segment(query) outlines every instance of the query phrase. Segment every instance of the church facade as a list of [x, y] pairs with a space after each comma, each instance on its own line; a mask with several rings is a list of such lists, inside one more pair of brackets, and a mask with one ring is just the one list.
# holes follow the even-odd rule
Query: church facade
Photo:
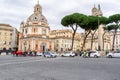
[[21, 22], [20, 27], [19, 42], [19, 50], [24, 51], [35, 51], [44, 52], [48, 50], [54, 51], [54, 40], [49, 38], [50, 27], [48, 23], [46, 18], [45, 17], [42, 13], [42, 8], [39, 3], [39, 2], [35, 5], [34, 9], [34, 13], [29, 17], [28, 18], [26, 22]]

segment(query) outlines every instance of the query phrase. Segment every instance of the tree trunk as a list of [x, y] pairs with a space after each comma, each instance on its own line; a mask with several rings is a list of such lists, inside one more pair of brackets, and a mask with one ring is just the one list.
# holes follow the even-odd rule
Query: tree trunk
[[91, 36], [91, 51], [93, 46], [93, 41], [94, 35], [91, 34], [92, 38]]
[[74, 39], [78, 26], [79, 25], [75, 24], [75, 29], [72, 24], [71, 26], [70, 24], [71, 29], [72, 27], [73, 32], [72, 37], [72, 41], [71, 50], [73, 50], [74, 43]]
[[87, 32], [89, 33], [85, 32], [85, 36], [83, 42], [82, 49], [82, 51], [85, 46], [85, 42], [87, 38], [87, 37], [90, 33], [90, 31]]
[[91, 37], [92, 35], [91, 42], [91, 51], [93, 47], [93, 41], [94, 35], [97, 30], [96, 30], [92, 33], [91, 31]]
[[77, 32], [74, 31], [72, 35], [72, 43], [71, 50], [73, 50], [74, 41], [75, 33]]

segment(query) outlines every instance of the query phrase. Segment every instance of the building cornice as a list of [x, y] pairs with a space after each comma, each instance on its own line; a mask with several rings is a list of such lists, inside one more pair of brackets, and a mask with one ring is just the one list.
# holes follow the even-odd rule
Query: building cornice
[[[72, 41], [72, 37], [68, 37], [62, 36], [56, 36], [58, 37], [53, 37], [50, 39], [71, 39]], [[75, 38], [73, 39], [75, 40], [79, 40], [81, 39]]]
[[27, 38], [23, 37], [25, 38], [21, 38], [18, 40], [28, 40], [26, 39], [31, 40], [54, 40], [52, 38], [48, 38], [36, 37], [25, 37]]
[[13, 31], [13, 29], [1, 28], [0, 29], [0, 30], [11, 31]]
[[11, 25], [7, 24], [2, 24], [1, 22], [0, 26], [12, 27]]
[[39, 25], [26, 25], [23, 27], [27, 27], [25, 28], [29, 27], [33, 27], [34, 26], [35, 27], [39, 27], [51, 29], [50, 28], [49, 26]]

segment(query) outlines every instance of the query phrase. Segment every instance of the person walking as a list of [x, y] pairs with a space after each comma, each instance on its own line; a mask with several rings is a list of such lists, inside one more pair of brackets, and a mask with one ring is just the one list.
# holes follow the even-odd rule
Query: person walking
[[87, 54], [86, 50], [84, 50], [83, 55], [84, 58], [86, 58], [86, 54]]

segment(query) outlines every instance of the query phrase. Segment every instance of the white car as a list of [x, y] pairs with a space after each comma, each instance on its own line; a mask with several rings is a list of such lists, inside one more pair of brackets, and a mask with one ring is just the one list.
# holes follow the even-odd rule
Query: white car
[[56, 58], [58, 56], [56, 54], [49, 52], [45, 52], [44, 55], [44, 57], [49, 58]]
[[61, 57], [74, 57], [76, 55], [72, 52], [65, 52], [61, 54]]
[[39, 52], [37, 52], [36, 55], [39, 56], [43, 56], [43, 53]]
[[106, 55], [108, 58], [119, 57], [120, 57], [120, 51], [112, 51], [114, 52], [110, 52]]
[[88, 57], [99, 58], [100, 56], [100, 51], [88, 51], [86, 57]]

